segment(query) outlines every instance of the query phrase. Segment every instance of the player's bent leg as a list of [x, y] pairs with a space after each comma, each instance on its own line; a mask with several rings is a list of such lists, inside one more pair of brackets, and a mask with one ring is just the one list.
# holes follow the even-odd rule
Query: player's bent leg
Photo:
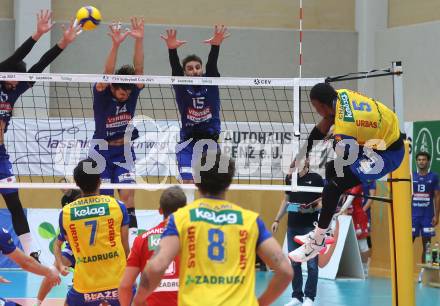
[[[325, 249], [325, 238], [337, 206], [340, 197], [343, 193], [346, 190], [360, 184], [360, 180], [351, 170], [349, 166], [345, 166], [343, 169], [343, 177], [336, 176], [328, 178], [328, 184], [324, 187], [322, 195], [322, 207], [320, 216], [318, 221], [318, 225], [313, 231], [308, 234], [304, 244], [299, 248], [289, 254], [289, 258], [297, 262], [305, 262], [315, 257]], [[331, 162], [326, 165], [326, 176], [336, 174], [334, 170], [334, 162]]]
[[7, 207], [11, 214], [12, 222], [14, 230], [19, 239], [21, 244], [23, 248], [24, 253], [33, 257], [38, 261], [38, 251], [33, 249], [33, 241], [32, 236], [30, 232], [29, 225], [25, 214], [23, 208], [21, 201], [20, 202], [18, 191], [9, 189], [10, 190], [3, 190], [2, 195]]

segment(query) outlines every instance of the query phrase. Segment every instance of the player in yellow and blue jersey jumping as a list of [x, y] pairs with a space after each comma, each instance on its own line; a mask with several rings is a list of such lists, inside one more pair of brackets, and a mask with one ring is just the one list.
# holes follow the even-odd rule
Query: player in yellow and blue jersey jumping
[[359, 184], [378, 179], [397, 169], [403, 160], [404, 152], [403, 134], [400, 132], [399, 121], [395, 113], [383, 104], [356, 92], [345, 89], [336, 90], [330, 85], [326, 83], [319, 83], [312, 88], [310, 92], [311, 102], [316, 110], [323, 118], [310, 133], [307, 144], [307, 156], [316, 141], [323, 140], [334, 124], [333, 136], [335, 140], [336, 160], [328, 163], [326, 167], [326, 179], [327, 183], [323, 190], [322, 199], [322, 208], [317, 227], [307, 235], [294, 237], [296, 242], [300, 241], [304, 245], [289, 254], [290, 259], [299, 262], [307, 261], [317, 256], [324, 247], [325, 235], [337, 206], [339, 199], [343, 192]]
[[[283, 292], [290, 282], [293, 274], [291, 266], [278, 244], [268, 231], [257, 213], [244, 209], [237, 205], [225, 200], [226, 191], [231, 183], [235, 172], [235, 163], [226, 156], [216, 152], [209, 151], [202, 155], [199, 165], [193, 165], [194, 180], [198, 189], [201, 194], [201, 198], [186, 206], [171, 215], [158, 249], [143, 271], [138, 291], [133, 305], [144, 305], [145, 298], [155, 289], [168, 266], [176, 255], [180, 256], [178, 304], [188, 306], [194, 305], [227, 306], [246, 306], [269, 305]], [[274, 270], [274, 275], [267, 288], [258, 299], [255, 295], [255, 267], [256, 253]]]

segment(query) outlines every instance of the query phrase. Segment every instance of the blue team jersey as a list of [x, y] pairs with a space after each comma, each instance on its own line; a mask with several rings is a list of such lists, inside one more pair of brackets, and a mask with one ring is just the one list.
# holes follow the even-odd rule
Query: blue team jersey
[[197, 135], [206, 135], [203, 138], [210, 136], [219, 135], [221, 130], [220, 115], [220, 95], [218, 86], [203, 86], [181, 85], [173, 85], [176, 95], [176, 100], [181, 117], [182, 129], [181, 127], [180, 137], [182, 141], [191, 138], [197, 138]]
[[434, 217], [434, 206], [433, 204], [434, 194], [436, 190], [440, 190], [439, 184], [439, 180], [437, 174], [430, 172], [423, 176], [417, 173], [418, 172], [413, 172], [413, 186], [412, 209], [412, 216], [427, 216]]
[[0, 230], [0, 249], [1, 253], [7, 255], [15, 251], [16, 247], [11, 236], [7, 230], [3, 228], [1, 229]]
[[19, 82], [14, 90], [7, 91], [9, 90], [4, 89], [2, 81], [0, 84], [0, 120], [7, 122], [4, 131], [6, 132], [11, 117], [15, 103], [18, 99], [26, 90], [30, 88], [29, 83], [27, 82]]
[[[96, 139], [115, 140], [124, 137], [127, 127], [135, 114], [137, 102], [141, 90], [135, 85], [127, 101], [123, 102], [118, 102], [113, 96], [109, 85], [101, 92], [96, 90], [96, 83], [93, 88], [93, 105], [95, 125], [95, 131], [92, 139]], [[132, 140], [138, 138], [138, 133], [137, 129], [134, 129], [132, 135]]]

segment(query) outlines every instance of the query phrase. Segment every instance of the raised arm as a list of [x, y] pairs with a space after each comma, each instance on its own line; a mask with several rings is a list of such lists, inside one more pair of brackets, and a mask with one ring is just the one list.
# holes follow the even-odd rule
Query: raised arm
[[[133, 63], [136, 75], [144, 75], [144, 48], [143, 44], [144, 40], [144, 18], [139, 19], [136, 17], [131, 17], [131, 25], [132, 27], [130, 32], [130, 36], [134, 38], [135, 40]], [[145, 86], [142, 84], [137, 84], [138, 88], [142, 88]]]
[[[106, 60], [104, 70], [104, 74], [113, 74], [115, 70], [116, 63], [118, 51], [120, 45], [130, 33], [129, 31], [122, 33], [121, 28], [121, 23], [112, 23], [109, 27], [110, 31], [106, 34], [111, 37], [112, 41], [112, 46]], [[103, 91], [107, 87], [108, 83], [97, 83], [96, 86], [97, 91]]]
[[139, 19], [136, 17], [131, 17], [131, 25], [132, 27], [129, 35], [135, 39], [135, 45], [134, 52], [133, 63], [135, 70], [135, 75], [142, 75], [144, 71], [144, 49], [143, 45], [144, 33], [144, 18]]
[[178, 56], [177, 49], [187, 43], [185, 42], [187, 41], [181, 41], [176, 39], [177, 31], [174, 29], [169, 29], [167, 30], [166, 31], [167, 35], [161, 35], [161, 37], [166, 43], [168, 48], [169, 54], [169, 59], [172, 71], [172, 75], [175, 76], [184, 76], [184, 70], [180, 63], [179, 57]]
[[76, 39], [80, 30], [80, 26], [74, 26], [73, 18], [67, 28], [63, 24], [62, 26], [63, 32], [63, 36], [58, 43], [43, 55], [38, 62], [31, 67], [28, 72], [31, 73], [39, 73], [43, 72], [46, 67], [54, 60], [55, 60], [60, 53], [69, 45]]
[[206, 66], [206, 77], [219, 77], [220, 75], [217, 65], [219, 53], [220, 45], [222, 44], [223, 40], [230, 36], [230, 33], [227, 32], [227, 28], [223, 25], [221, 26], [215, 25], [214, 30], [214, 35], [210, 38], [203, 42], [211, 45], [211, 49]]
[[35, 33], [30, 37], [8, 58], [4, 61], [0, 63], [0, 71], [8, 70], [8, 68], [17, 63], [22, 61], [29, 53], [35, 44], [44, 34], [48, 32], [53, 28], [53, 24], [51, 21], [52, 16], [52, 12], [48, 10], [45, 11], [41, 10], [37, 15], [37, 24]]

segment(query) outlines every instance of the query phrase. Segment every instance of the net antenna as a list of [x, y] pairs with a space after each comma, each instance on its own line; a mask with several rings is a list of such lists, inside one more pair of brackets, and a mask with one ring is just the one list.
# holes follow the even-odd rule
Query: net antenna
[[[291, 186], [285, 186], [284, 178], [299, 146], [299, 137], [301, 133], [301, 104], [307, 103], [308, 89], [318, 83], [323, 82], [324, 78], [222, 78], [158, 76], [136, 76], [85, 74], [56, 74], [0, 73], [0, 82], [9, 80], [36, 82], [14, 105], [15, 109], [28, 108], [22, 115], [12, 117], [5, 136], [5, 145], [18, 182], [0, 181], [0, 188], [43, 189], [62, 189], [77, 188], [73, 183], [59, 183], [60, 177], [71, 177], [73, 169], [79, 160], [87, 157], [94, 130], [92, 85], [99, 82], [145, 84], [137, 102], [136, 116], [131, 122], [139, 131], [140, 137], [132, 142], [136, 155], [136, 184], [103, 184], [102, 189], [135, 189], [154, 190], [163, 189], [175, 184], [177, 172], [175, 149], [179, 137], [180, 117], [176, 104], [173, 86], [218, 86], [220, 92], [222, 129], [220, 148], [235, 159], [237, 171], [234, 182], [230, 189], [241, 190], [291, 190]], [[29, 112], [37, 115], [39, 109], [47, 111], [48, 116], [28, 116]], [[185, 190], [194, 190], [194, 185], [182, 185]], [[37, 99], [45, 101], [44, 105], [36, 104]]]

